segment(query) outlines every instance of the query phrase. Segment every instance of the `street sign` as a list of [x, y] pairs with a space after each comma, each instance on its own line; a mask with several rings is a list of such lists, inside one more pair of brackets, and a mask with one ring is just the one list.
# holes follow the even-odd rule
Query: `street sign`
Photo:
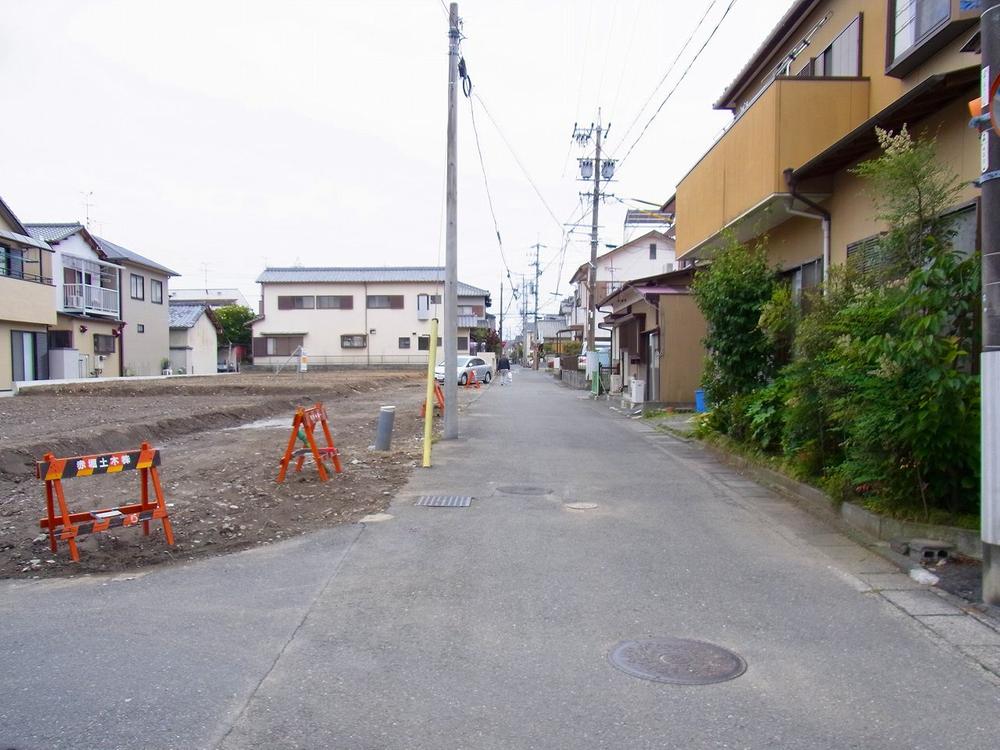
[[988, 106], [993, 129], [996, 134], [1000, 135], [1000, 74], [993, 81], [990, 87], [989, 92]]

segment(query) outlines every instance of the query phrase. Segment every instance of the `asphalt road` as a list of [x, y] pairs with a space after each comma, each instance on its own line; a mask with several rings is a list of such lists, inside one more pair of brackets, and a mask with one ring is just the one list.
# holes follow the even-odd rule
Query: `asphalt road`
[[[435, 444], [435, 468], [418, 472], [390, 509], [392, 519], [323, 532], [266, 548], [124, 578], [0, 584], [3, 648], [0, 652], [0, 746], [25, 750], [63, 748], [223, 748], [443, 749], [448, 748], [991, 748], [1000, 744], [1000, 681], [981, 664], [1000, 663], [1000, 635], [899, 574], [896, 569], [805, 513], [705, 456], [697, 447], [657, 435], [539, 374], [517, 371], [513, 386], [491, 386], [462, 414], [460, 440]], [[711, 642], [738, 653], [748, 664], [744, 675], [718, 684], [686, 686], [640, 680], [610, 666], [607, 655], [619, 641], [668, 635]], [[469, 508], [415, 507], [420, 495], [472, 495]], [[594, 503], [591, 510], [570, 510], [565, 503]]]

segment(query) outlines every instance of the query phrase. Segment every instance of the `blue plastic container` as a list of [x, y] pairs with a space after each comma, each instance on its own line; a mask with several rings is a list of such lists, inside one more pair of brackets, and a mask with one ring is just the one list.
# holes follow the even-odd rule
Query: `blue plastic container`
[[706, 411], [706, 407], [704, 393], [704, 389], [697, 389], [695, 392], [695, 411], [698, 413], [703, 413]]

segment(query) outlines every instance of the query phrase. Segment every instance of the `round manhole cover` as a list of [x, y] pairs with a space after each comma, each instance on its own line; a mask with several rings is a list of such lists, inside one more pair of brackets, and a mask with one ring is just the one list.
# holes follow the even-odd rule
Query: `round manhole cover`
[[565, 507], [572, 510], [592, 510], [597, 508], [599, 504], [587, 502], [572, 502], [570, 503], [566, 503]]
[[622, 641], [609, 654], [611, 664], [622, 671], [639, 678], [666, 683], [689, 685], [709, 684], [726, 681], [742, 675], [747, 667], [746, 663], [739, 655], [714, 644], [701, 641], [668, 637]]
[[552, 491], [543, 487], [531, 486], [505, 486], [497, 488], [499, 493], [517, 495], [543, 495], [548, 494]]

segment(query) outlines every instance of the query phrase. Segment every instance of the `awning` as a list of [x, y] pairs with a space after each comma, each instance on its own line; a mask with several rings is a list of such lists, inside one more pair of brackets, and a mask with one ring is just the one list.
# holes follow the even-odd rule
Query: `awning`
[[18, 244], [32, 247], [50, 252], [54, 252], [52, 248], [45, 242], [26, 235], [23, 235], [5, 230], [0, 229], [0, 239], [4, 239]]
[[980, 66], [975, 66], [932, 76], [916, 86], [889, 106], [863, 123], [819, 155], [794, 171], [795, 176], [801, 180], [826, 175], [853, 164], [878, 147], [874, 127], [896, 131], [904, 124], [913, 124], [940, 110], [946, 105], [976, 87], [980, 78]]

